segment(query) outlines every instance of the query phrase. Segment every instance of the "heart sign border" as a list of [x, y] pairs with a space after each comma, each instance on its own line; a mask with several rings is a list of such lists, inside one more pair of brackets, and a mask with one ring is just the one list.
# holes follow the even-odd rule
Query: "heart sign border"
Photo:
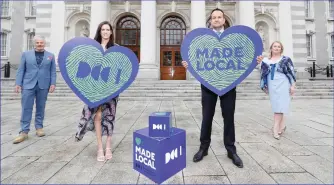
[[[245, 79], [254, 69], [257, 65], [256, 57], [262, 54], [263, 49], [263, 45], [262, 40], [258, 33], [253, 29], [247, 26], [240, 25], [236, 25], [228, 28], [222, 32], [222, 33], [219, 37], [212, 29], [204, 28], [198, 28], [193, 30], [186, 35], [182, 43], [181, 48], [181, 53], [182, 59], [188, 63], [188, 69], [191, 74], [202, 84], [213, 92], [220, 96], [224, 95], [226, 93], [235, 87]], [[255, 51], [253, 59], [249, 66], [247, 70], [229, 85], [221, 90], [218, 89], [209, 83], [197, 73], [189, 60], [189, 54], [190, 46], [193, 40], [200, 36], [205, 35], [209, 35], [215, 37], [219, 42], [225, 37], [230, 34], [235, 34], [233, 33], [238, 33], [246, 35], [250, 40], [254, 46]]]
[[[132, 84], [136, 77], [138, 73], [139, 67], [139, 62], [137, 57], [133, 51], [125, 47], [116, 45], [104, 51], [100, 43], [90, 38], [84, 37], [75, 37], [64, 44], [60, 50], [58, 57], [58, 64], [61, 74], [63, 78], [67, 84], [76, 95], [86, 104], [91, 108], [95, 108], [104, 103], [109, 101], [117, 96], [125, 90]], [[70, 78], [66, 67], [67, 59], [70, 55], [73, 49], [77, 47], [83, 45], [88, 46], [92, 46], [99, 50], [103, 57], [110, 53], [115, 52], [121, 53], [127, 56], [131, 63], [132, 67], [131, 75], [124, 85], [115, 92], [95, 102], [92, 102], [83, 95], [80, 91], [74, 84]]]

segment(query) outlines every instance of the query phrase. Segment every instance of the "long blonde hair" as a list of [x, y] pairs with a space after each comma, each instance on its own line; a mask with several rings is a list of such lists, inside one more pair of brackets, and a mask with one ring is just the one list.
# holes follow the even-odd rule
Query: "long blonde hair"
[[270, 51], [269, 60], [272, 56], [272, 51], [271, 51], [274, 44], [276, 43], [280, 44], [281, 48], [281, 55], [283, 53], [284, 49], [283, 44], [279, 41], [275, 41], [271, 44], [270, 49]]

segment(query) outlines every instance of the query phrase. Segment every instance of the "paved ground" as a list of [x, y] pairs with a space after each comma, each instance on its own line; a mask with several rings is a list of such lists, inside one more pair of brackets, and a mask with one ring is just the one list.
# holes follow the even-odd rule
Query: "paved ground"
[[17, 145], [12, 144], [12, 140], [17, 134], [19, 126], [20, 105], [18, 101], [2, 101], [1, 114], [1, 183], [31, 183], [40, 184], [44, 183], [111, 184], [139, 184], [154, 183], [132, 169], [132, 135], [133, 131], [147, 126], [149, 113], [156, 111], [173, 111], [173, 125], [187, 130], [187, 168], [163, 183], [182, 184], [207, 183], [214, 184], [245, 183], [249, 184], [302, 183], [324, 183], [328, 184], [333, 183], [333, 100], [293, 100], [291, 113], [287, 119], [287, 131], [281, 140], [276, 140], [272, 137], [270, 129], [273, 123], [269, 101], [249, 101], [241, 100], [237, 102], [236, 117], [236, 130], [237, 150], [244, 162], [244, 168], [240, 169], [234, 166], [226, 156], [226, 152], [223, 145], [223, 122], [217, 106], [213, 129], [212, 142], [209, 153], [200, 163], [192, 163], [192, 156], [198, 148], [201, 117], [201, 105], [198, 101], [170, 102], [166, 101], [160, 102], [130, 102], [121, 100], [118, 107], [115, 134], [113, 138], [113, 159], [105, 163], [96, 162], [96, 141], [93, 132], [86, 135], [83, 141], [75, 144], [73, 136], [75, 133], [82, 106], [80, 102], [71, 102], [66, 106], [67, 102], [48, 102], [46, 111], [45, 130], [48, 135], [40, 139], [35, 135], [33, 125], [29, 140]]

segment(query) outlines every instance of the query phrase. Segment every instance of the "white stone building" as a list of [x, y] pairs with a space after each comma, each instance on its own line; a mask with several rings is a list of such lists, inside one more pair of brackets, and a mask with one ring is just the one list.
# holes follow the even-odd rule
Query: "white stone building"
[[257, 30], [262, 37], [266, 51], [274, 40], [280, 40], [283, 44], [285, 49], [284, 54], [292, 58], [298, 71], [298, 78], [310, 76], [304, 70], [314, 61], [320, 66], [325, 66], [332, 62], [334, 58], [333, 6], [331, 1], [258, 1], [206, 0], [178, 0], [174, 1], [162, 0], [128, 1], [115, 0], [109, 1], [35, 1], [8, 1], [4, 0], [0, 2], [2, 7], [1, 26], [1, 57], [2, 65], [8, 61], [14, 66], [18, 65], [22, 51], [32, 48], [32, 37], [36, 34], [45, 36], [47, 40], [47, 49], [57, 55], [64, 42], [76, 36], [88, 36], [93, 38], [98, 24], [105, 20], [110, 21], [113, 26], [115, 41], [119, 44], [130, 48], [138, 55], [140, 62], [140, 70], [137, 78], [180, 80], [189, 79], [189, 75], [180, 65], [181, 58], [180, 53], [180, 45], [185, 34], [198, 27], [208, 27], [208, 20], [211, 10], [218, 7], [224, 10], [228, 26], [240, 24], [250, 26]]

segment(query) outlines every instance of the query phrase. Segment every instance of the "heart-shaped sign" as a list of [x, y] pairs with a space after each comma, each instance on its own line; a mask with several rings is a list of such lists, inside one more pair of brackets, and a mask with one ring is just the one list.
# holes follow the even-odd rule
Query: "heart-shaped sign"
[[188, 62], [188, 69], [193, 76], [202, 84], [215, 93], [220, 96], [224, 94], [242, 82], [253, 70], [257, 66], [256, 57], [262, 54], [263, 47], [262, 40], [258, 33], [250, 27], [238, 25], [226, 29], [220, 36], [211, 29], [203, 28], [197, 28], [188, 33], [183, 41], [181, 48], [182, 59]]
[[96, 41], [92, 39], [84, 37], [76, 37], [65, 43], [59, 52], [58, 63], [61, 73], [65, 81], [76, 95], [85, 103], [90, 107], [94, 108], [108, 101], [117, 96], [131, 85], [137, 75], [139, 67], [138, 59], [134, 52], [125, 47], [119, 46], [114, 46], [105, 51], [103, 49], [101, 45]]

